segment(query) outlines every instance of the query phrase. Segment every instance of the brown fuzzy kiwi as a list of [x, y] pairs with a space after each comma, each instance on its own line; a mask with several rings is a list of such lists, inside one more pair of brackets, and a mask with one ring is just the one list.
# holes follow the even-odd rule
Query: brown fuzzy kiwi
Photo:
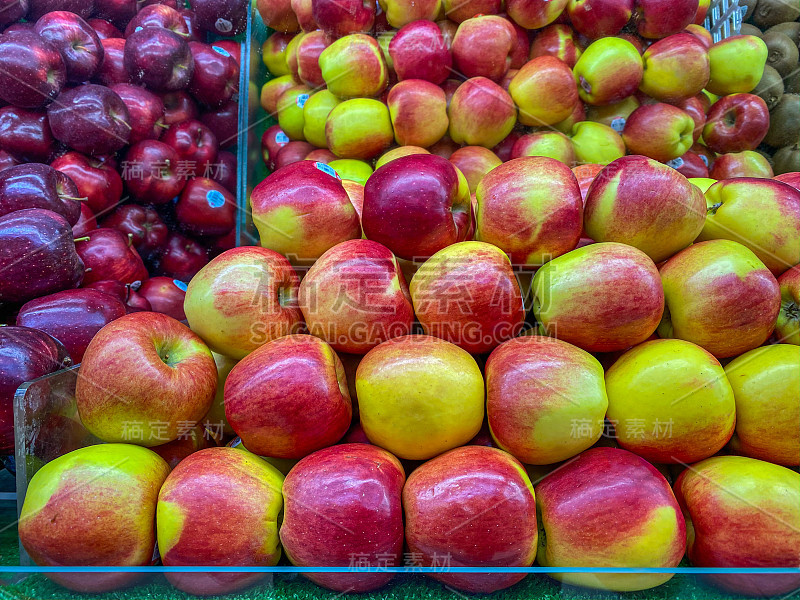
[[750, 24], [745, 23], [741, 25], [740, 35], [752, 35], [758, 37], [762, 37], [763, 33], [760, 29]]
[[792, 145], [785, 146], [776, 151], [773, 157], [773, 168], [775, 175], [792, 172], [796, 172], [800, 170], [800, 147], [797, 143]]
[[797, 67], [800, 56], [797, 45], [785, 34], [778, 32], [765, 33], [762, 37], [768, 49], [768, 53], [767, 64], [774, 68], [784, 77], [790, 74]]
[[800, 95], [796, 94], [784, 94], [770, 114], [770, 126], [767, 134], [763, 141], [774, 148], [778, 148], [797, 143], [800, 138]]
[[784, 92], [784, 82], [779, 72], [769, 65], [765, 65], [763, 75], [756, 87], [751, 93], [761, 97], [767, 105], [768, 109], [772, 110], [777, 104]]
[[769, 28], [765, 33], [775, 32], [784, 34], [794, 41], [795, 44], [800, 46], [800, 22], [784, 22]]
[[784, 93], [800, 94], [800, 70], [796, 69], [783, 79], [784, 83]]
[[800, 4], [795, 0], [758, 0], [757, 6], [753, 12], [752, 21], [755, 25], [763, 29], [785, 22], [796, 21], [800, 15]]
[[740, 8], [746, 6], [747, 10], [743, 18], [744, 21], [748, 20], [753, 14], [759, 0], [739, 0], [738, 5]]

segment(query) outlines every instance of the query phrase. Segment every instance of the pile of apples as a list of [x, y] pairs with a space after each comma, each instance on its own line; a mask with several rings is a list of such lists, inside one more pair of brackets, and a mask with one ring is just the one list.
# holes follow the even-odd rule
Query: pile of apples
[[[226, 149], [237, 142], [238, 124], [239, 43], [229, 38], [205, 44], [209, 36], [235, 36], [245, 29], [248, 5], [246, 1], [194, 0], [190, 10], [183, 1], [91, 0], [24, 0], [0, 3], [0, 272], [0, 308], [3, 322], [46, 332], [64, 344], [73, 364], [79, 363], [88, 342], [103, 325], [133, 310], [156, 310], [181, 319], [185, 283], [216, 254], [235, 245], [236, 205], [236, 156]], [[14, 447], [7, 435], [13, 421], [4, 389], [18, 386], [17, 373], [4, 378], [1, 455]], [[19, 345], [34, 344], [40, 337], [29, 331], [20, 333]]]

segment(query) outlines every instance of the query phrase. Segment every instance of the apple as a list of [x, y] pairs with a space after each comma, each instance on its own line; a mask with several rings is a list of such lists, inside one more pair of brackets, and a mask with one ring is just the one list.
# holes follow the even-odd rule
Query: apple
[[302, 85], [297, 85], [286, 90], [278, 96], [277, 105], [277, 109], [278, 123], [281, 129], [291, 139], [298, 141], [302, 141], [305, 124], [304, 119], [304, 110], [305, 103], [313, 92], [309, 87]]
[[290, 0], [256, 0], [255, 5], [266, 26], [277, 32], [286, 33], [296, 33], [300, 28], [297, 17], [292, 9]]
[[343, 181], [355, 181], [359, 183], [363, 186], [373, 171], [372, 167], [367, 162], [355, 159], [338, 159], [334, 156], [334, 160], [329, 161], [327, 164], [334, 169], [337, 174]]
[[442, 7], [447, 20], [451, 21], [457, 24], [462, 22], [477, 15], [492, 15], [502, 13], [502, 3], [498, 0], [443, 0]]
[[[606, 125], [614, 129], [617, 133], [621, 133], [628, 117], [634, 110], [640, 106], [640, 103], [635, 96], [630, 96], [618, 102], [601, 106], [589, 105], [586, 106], [586, 120]], [[705, 117], [705, 111], [702, 116]]]
[[164, 104], [160, 97], [142, 87], [126, 83], [118, 83], [109, 87], [122, 99], [126, 106], [130, 117], [129, 122], [131, 129], [128, 143], [133, 144], [146, 139], [158, 139], [162, 134], [164, 127], [163, 119], [164, 115]]
[[465, 239], [470, 220], [470, 205], [468, 185], [463, 175], [447, 160], [438, 156], [426, 154], [412, 154], [395, 159], [379, 168], [368, 180], [364, 190], [364, 199], [361, 223], [366, 237], [387, 247], [398, 257], [409, 260], [427, 258], [448, 245]]
[[98, 225], [95, 215], [86, 203], [82, 203], [80, 208], [81, 212], [79, 219], [72, 227], [73, 234], [75, 238], [83, 237], [90, 231], [97, 229]]
[[236, 155], [232, 152], [222, 150], [218, 152], [215, 164], [209, 170], [209, 178], [221, 185], [228, 191], [233, 194], [237, 194], [238, 174], [238, 163]]
[[193, 277], [209, 262], [207, 249], [204, 245], [195, 240], [178, 233], [170, 233], [161, 251], [157, 256], [155, 260], [151, 261], [157, 274], [168, 276], [184, 281], [188, 281]]
[[784, 183], [766, 179], [746, 178], [736, 178], [717, 182], [707, 189], [705, 194], [708, 210], [703, 229], [697, 240], [728, 239], [738, 242], [751, 250], [776, 277], [800, 262], [800, 192]]
[[796, 189], [800, 190], [800, 172], [791, 172], [777, 175], [773, 179], [780, 181], [789, 185]]
[[491, 150], [504, 162], [510, 160], [513, 147], [518, 139], [524, 134], [518, 130], [511, 130], [513, 131]]
[[6, 153], [24, 161], [39, 162], [48, 162], [56, 153], [56, 142], [51, 133], [46, 112], [41, 110], [33, 110], [10, 106], [5, 106], [0, 109], [0, 147]]
[[131, 77], [126, 69], [124, 65], [124, 57], [125, 39], [121, 38], [113, 38], [101, 39], [101, 43], [104, 53], [104, 57], [98, 68], [93, 80], [98, 83], [108, 86], [119, 83], [131, 83]]
[[86, 21], [92, 28], [100, 40], [115, 38], [124, 38], [124, 33], [108, 20], [100, 18], [91, 18]]
[[341, 98], [366, 97], [378, 96], [386, 87], [388, 74], [386, 65], [378, 42], [370, 36], [361, 33], [348, 35], [335, 41], [322, 51], [319, 57], [319, 65], [322, 76], [331, 93]]
[[476, 239], [495, 245], [508, 255], [512, 265], [540, 266], [552, 258], [570, 251], [577, 245], [582, 227], [582, 202], [578, 184], [569, 167], [555, 160], [542, 157], [524, 157], [509, 161], [491, 171], [481, 180], [476, 189]]
[[198, 235], [220, 236], [228, 233], [236, 227], [237, 206], [235, 197], [221, 185], [208, 178], [197, 177], [187, 182], [175, 207], [175, 216], [181, 227], [191, 233]]
[[768, 55], [768, 49], [764, 41], [758, 37], [750, 35], [734, 35], [712, 45], [708, 51], [710, 67], [710, 78], [706, 86], [707, 91], [717, 95], [725, 95], [737, 93], [750, 93], [762, 78]]
[[289, 74], [289, 69], [286, 60], [286, 49], [289, 42], [294, 37], [291, 33], [273, 32], [262, 45], [261, 52], [262, 60], [267, 68], [268, 72], [275, 78]]
[[129, 204], [118, 207], [102, 221], [103, 228], [113, 228], [118, 230], [126, 236], [131, 235], [132, 245], [140, 255], [146, 257], [160, 250], [165, 244], [168, 233], [168, 229], [165, 223], [154, 209], [133, 204]]
[[690, 115], [693, 119], [695, 123], [693, 138], [696, 143], [701, 136], [707, 121], [707, 105], [705, 100], [706, 96], [702, 93], [679, 102], [674, 105]]
[[175, 33], [188, 40], [190, 33], [187, 25], [182, 15], [176, 8], [160, 2], [156, 2], [147, 5], [141, 6], [136, 15], [130, 20], [125, 29], [124, 35], [126, 38], [139, 29], [150, 27], [159, 27], [167, 29]]
[[183, 307], [186, 291], [186, 284], [181, 281], [161, 276], [148, 278], [139, 288], [138, 293], [146, 298], [150, 304], [153, 311], [165, 314], [173, 318], [181, 321], [187, 319]]
[[196, 103], [190, 95], [184, 91], [180, 90], [160, 94], [164, 107], [164, 112], [163, 123], [167, 126], [184, 121], [196, 119], [199, 117], [199, 109]]
[[741, 152], [718, 155], [710, 168], [710, 177], [717, 180], [740, 178], [756, 178], [771, 179], [774, 175], [772, 167], [766, 157], [755, 151], [745, 150]]
[[[275, 160], [280, 149], [290, 142], [289, 138], [279, 125], [272, 125], [265, 130], [261, 138], [261, 147], [263, 160], [268, 169], [274, 170], [275, 164]], [[327, 90], [320, 91], [327, 93]]]
[[[159, 489], [170, 471], [167, 463], [151, 450], [127, 444], [100, 444], [81, 448], [58, 457], [41, 467], [29, 482], [18, 525], [20, 542], [35, 563], [41, 567], [71, 565], [76, 566], [115, 565], [122, 567], [151, 566], [156, 544], [155, 526], [156, 506]], [[136, 573], [96, 573], [89, 577], [84, 573], [57, 573], [47, 573], [51, 580], [73, 591], [96, 593], [110, 591], [129, 585], [141, 576]], [[61, 519], [64, 514], [75, 515], [77, 519]]]
[[[522, 465], [510, 455], [498, 449], [480, 446], [468, 446], [452, 450], [427, 462], [411, 473], [403, 491], [403, 502], [406, 519], [406, 538], [410, 551], [420, 558], [420, 565], [435, 568], [447, 557], [447, 566], [430, 575], [445, 584], [470, 593], [488, 593], [509, 587], [525, 578], [525, 573], [502, 573], [502, 567], [530, 567], [535, 559], [538, 539], [536, 505], [532, 484]], [[499, 572], [486, 574], [448, 572], [450, 567], [500, 567]]]
[[800, 434], [795, 424], [800, 418], [800, 405], [797, 392], [800, 361], [800, 352], [796, 344], [778, 344], [753, 349], [734, 359], [725, 366], [725, 373], [733, 389], [736, 403], [736, 432], [730, 444], [735, 453], [790, 467], [797, 467], [800, 463]]
[[462, 83], [455, 92], [448, 107], [449, 127], [449, 135], [456, 144], [477, 145], [489, 148], [496, 146], [510, 133], [516, 122], [516, 106], [508, 93], [495, 83], [484, 77], [474, 77]]
[[512, 52], [510, 65], [511, 69], [519, 69], [529, 60], [530, 48], [530, 43], [527, 30], [512, 21], [509, 21], [515, 32], [515, 43]]
[[552, 56], [547, 55], [534, 58], [525, 64], [511, 80], [508, 91], [515, 104], [519, 107], [519, 122], [524, 125], [538, 126], [555, 124], [569, 117], [579, 102], [578, 91], [571, 70], [564, 62]]
[[603, 105], [616, 103], [633, 94], [640, 85], [643, 75], [643, 61], [639, 52], [633, 44], [623, 38], [607, 37], [592, 42], [583, 52], [577, 60], [573, 69], [574, 76], [580, 98], [589, 105]]
[[[658, 326], [664, 309], [664, 292], [654, 263], [645, 253], [631, 246], [614, 242], [604, 242], [584, 246], [553, 259], [538, 270], [532, 282], [533, 312], [539, 324], [540, 333], [556, 337], [590, 352], [611, 352], [624, 349], [642, 342], [652, 335]], [[630, 298], [637, 298], [633, 304]]]
[[800, 345], [800, 327], [798, 323], [800, 319], [800, 267], [793, 267], [782, 274], [778, 279], [781, 295], [781, 307], [775, 328], [775, 332], [779, 339], [778, 341], [796, 345]]
[[285, 147], [280, 149], [275, 161], [275, 169], [276, 171], [293, 163], [305, 160], [309, 154], [317, 149], [312, 144], [302, 141], [290, 141]]
[[541, 56], [552, 56], [559, 59], [572, 69], [575, 65], [583, 50], [576, 38], [574, 30], [570, 26], [563, 24], [551, 24], [538, 31], [531, 43], [529, 56], [531, 60]]
[[634, 7], [634, 0], [570, 0], [566, 8], [566, 12], [573, 27], [577, 32], [591, 39], [595, 39], [617, 35], [628, 22], [632, 15]]
[[194, 61], [187, 41], [179, 35], [167, 29], [156, 27], [148, 27], [134, 32], [126, 39], [124, 51], [124, 66], [134, 83], [144, 84], [150, 89], [157, 92], [166, 92], [184, 89], [188, 86], [194, 72]]
[[[691, 533], [687, 540], [687, 555], [693, 565], [702, 568], [762, 569], [777, 568], [791, 568], [800, 561], [800, 493], [800, 475], [790, 469], [751, 458], [732, 456], [717, 456], [688, 467], [676, 480], [674, 488]], [[723, 589], [753, 597], [779, 596], [789, 594], [800, 586], [800, 577], [795, 573], [757, 575], [734, 572], [707, 576], [711, 581]]]
[[84, 283], [110, 279], [120, 281], [124, 283], [132, 283], [147, 279], [148, 273], [139, 255], [132, 246], [132, 234], [126, 235], [115, 229], [105, 227], [91, 231], [84, 240], [79, 240], [75, 242], [76, 251], [86, 266], [86, 273], [84, 277]]
[[709, 80], [710, 69], [707, 49], [696, 37], [688, 33], [676, 33], [654, 43], [647, 48], [642, 56], [644, 68], [642, 80], [639, 87], [640, 91], [659, 101], [675, 103], [690, 98], [701, 92]]
[[357, 367], [356, 386], [361, 424], [370, 442], [388, 450], [400, 458], [414, 460], [426, 460], [447, 450], [467, 443], [480, 429], [483, 418], [483, 378], [476, 362], [466, 351], [444, 340], [426, 335], [409, 335], [390, 339], [369, 351]]
[[104, 58], [104, 49], [98, 36], [92, 27], [77, 14], [61, 10], [55, 10], [45, 14], [36, 21], [34, 31], [43, 39], [51, 43], [61, 54], [66, 71], [67, 82], [80, 83], [90, 79], [97, 71]]
[[621, 242], [642, 250], [656, 263], [663, 261], [691, 244], [702, 230], [706, 219], [706, 202], [703, 193], [673, 168], [642, 156], [627, 156], [616, 160], [599, 173], [587, 193], [584, 214], [584, 225], [587, 236], [599, 242]]
[[510, 17], [518, 24], [526, 29], [539, 29], [555, 21], [561, 14], [568, 4], [568, 0], [509, 0], [506, 4], [506, 9]]
[[186, 174], [179, 173], [178, 168], [182, 158], [174, 148], [160, 141], [152, 140], [144, 140], [133, 145], [129, 148], [121, 164], [121, 174], [128, 192], [134, 200], [155, 204], [166, 204], [181, 192], [186, 182]]
[[13, 23], [16, 22], [25, 17], [29, 9], [29, 0], [3, 0], [0, 11], [0, 29], [4, 29]]
[[477, 186], [486, 174], [496, 167], [500, 166], [503, 162], [495, 153], [488, 149], [481, 146], [464, 146], [453, 153], [449, 159], [452, 164], [463, 173], [467, 181], [469, 187], [470, 193], [475, 193]]
[[379, 4], [385, 16], [385, 21], [390, 27], [398, 29], [414, 21], [421, 20], [435, 21], [442, 12], [442, 5], [441, 0], [379, 0]]
[[[683, 31], [683, 33], [687, 33], [692, 35], [700, 41], [706, 49], [710, 48], [713, 43], [713, 38], [711, 34], [702, 24], [692, 23], [687, 26]], [[707, 2], [710, 0], [701, 0], [701, 4], [703, 1]]]
[[541, 130], [521, 136], [514, 145], [511, 155], [512, 159], [523, 157], [545, 157], [557, 160], [568, 166], [572, 166], [576, 160], [574, 147], [570, 139], [565, 135], [557, 131]]
[[80, 363], [86, 348], [93, 337], [101, 328], [110, 322], [126, 314], [125, 306], [122, 301], [101, 291], [90, 289], [72, 289], [58, 292], [32, 300], [22, 306], [17, 318], [17, 325], [43, 331], [63, 343], [74, 363]]
[[4, 274], [0, 281], [0, 303], [23, 303], [29, 300], [66, 289], [78, 287], [84, 276], [84, 264], [76, 252], [71, 226], [61, 215], [45, 209], [33, 208], [18, 210], [0, 217], [0, 270]]
[[[237, 36], [245, 31], [250, 4], [245, 0], [194, 0], [191, 4], [192, 8], [196, 14], [198, 26], [204, 30], [220, 36], [229, 37]], [[258, 1], [259, 12], [263, 3]]]
[[[315, 148], [305, 156], [303, 160], [306, 160], [328, 164], [335, 161], [349, 161], [358, 162], [368, 166], [368, 164], [363, 161], [359, 161], [355, 159], [340, 159], [326, 148]], [[346, 180], [342, 179], [343, 187]]]
[[693, 138], [695, 123], [692, 117], [684, 111], [672, 105], [660, 102], [652, 104], [645, 104], [634, 110], [626, 120], [622, 135], [624, 141], [630, 153], [643, 155], [659, 161], [665, 162], [681, 156], [690, 149], [694, 142]]
[[328, 146], [333, 153], [342, 158], [353, 158], [367, 160], [379, 155], [391, 145], [394, 136], [389, 108], [379, 100], [363, 98], [357, 98], [344, 101], [336, 105], [329, 114], [325, 126], [325, 134]]
[[[644, 459], [622, 449], [596, 446], [544, 477], [535, 488], [540, 542], [536, 560], [540, 566], [575, 568], [675, 568], [682, 560], [686, 545], [686, 528], [680, 508], [664, 476]], [[673, 577], [673, 573], [553, 573], [552, 577], [566, 584], [616, 591], [633, 591], [656, 587]]]
[[[427, 149], [415, 146], [399, 146], [389, 150], [376, 159], [375, 164], [375, 170], [376, 170], [391, 161], [404, 156], [419, 154], [432, 154]], [[358, 210], [361, 210], [357, 207]]]
[[781, 304], [779, 285], [772, 274], [750, 249], [734, 241], [720, 239], [693, 244], [667, 261], [660, 269], [666, 303], [663, 320], [658, 328], [659, 336], [683, 339], [699, 345], [718, 358], [736, 356], [763, 344], [773, 331]]
[[186, 89], [201, 103], [210, 107], [219, 107], [228, 102], [239, 89], [239, 65], [235, 58], [225, 49], [215, 45], [192, 41], [187, 44], [195, 65]]
[[312, 0], [311, 5], [313, 19], [321, 29], [331, 36], [336, 38], [345, 36], [349, 34], [367, 32], [372, 29], [376, 11], [376, 4], [374, 0], [349, 0], [345, 2], [338, 0]]
[[78, 197], [78, 190], [74, 183], [67, 175], [45, 164], [31, 163], [14, 166], [0, 172], [0, 215], [5, 215], [21, 209], [33, 208], [50, 210], [65, 218], [72, 226], [78, 221], [82, 198]]
[[0, 38], [0, 99], [6, 103], [23, 108], [40, 108], [45, 106], [57, 97], [66, 82], [66, 68], [59, 49], [32, 30], [3, 34]]
[[660, 39], [680, 32], [693, 22], [699, 6], [698, 0], [636, 0], [636, 9], [634, 17], [637, 33], [644, 38], [653, 39]]
[[709, 172], [707, 167], [701, 157], [696, 152], [688, 151], [683, 155], [667, 163], [667, 164], [689, 179], [703, 179], [709, 177]]
[[407, 79], [396, 84], [390, 89], [386, 100], [389, 110], [396, 143], [401, 146], [414, 146], [427, 147], [437, 142], [447, 133], [449, 124], [445, 94], [440, 87], [428, 81], [423, 80]]
[[127, 107], [120, 97], [108, 87], [92, 84], [85, 84], [62, 92], [48, 108], [48, 120], [54, 137], [74, 150], [87, 154], [110, 154], [119, 150], [129, 142], [131, 132], [130, 117]]
[[197, 174], [201, 174], [215, 161], [219, 147], [217, 138], [206, 125], [196, 120], [189, 120], [171, 125], [163, 135], [161, 141], [175, 149], [181, 161], [185, 161], [189, 167], [193, 168]]
[[[371, 566], [370, 570], [380, 571], [382, 566], [402, 566], [403, 537], [403, 519], [401, 499], [405, 476], [401, 463], [388, 452], [372, 445], [360, 443], [347, 443], [320, 450], [302, 459], [288, 474], [283, 487], [285, 505], [280, 539], [289, 560], [297, 567], [348, 567], [353, 565], [353, 557], [357, 555], [359, 567]], [[304, 574], [314, 583], [335, 591], [360, 593], [380, 588], [393, 578], [393, 574], [381, 572], [326, 573], [316, 572]]]
[[712, 105], [708, 113], [707, 122], [703, 130], [703, 138], [707, 146], [713, 151], [719, 153], [732, 153], [756, 149], [766, 135], [769, 128], [769, 111], [765, 102], [758, 96], [747, 93], [739, 93], [725, 96]]
[[486, 363], [487, 414], [490, 431], [499, 448], [507, 451], [526, 464], [550, 464], [566, 460], [587, 449], [600, 439], [603, 432], [604, 419], [608, 403], [601, 364], [590, 354], [566, 342], [543, 336], [523, 336], [504, 342], [492, 352]]
[[122, 28], [133, 18], [138, 11], [139, 5], [138, 0], [94, 0], [96, 10], [94, 16], [100, 18], [105, 19]]
[[624, 142], [618, 133], [610, 126], [589, 121], [579, 121], [572, 126], [570, 138], [576, 162], [580, 164], [608, 164], [620, 158], [625, 156], [626, 151]]
[[74, 182], [79, 196], [87, 199], [85, 204], [95, 213], [101, 214], [115, 207], [120, 201], [122, 195], [123, 185], [122, 180], [118, 172], [104, 158], [86, 156], [72, 150], [57, 158], [51, 163], [51, 167], [65, 174]]
[[313, 31], [304, 35], [297, 46], [297, 70], [296, 77], [308, 85], [316, 88], [324, 86], [324, 82], [319, 65], [319, 57], [323, 50], [329, 46], [331, 42], [331, 38], [325, 33], [321, 31]]
[[512, 55], [516, 47], [516, 32], [510, 22], [501, 16], [493, 15], [480, 15], [465, 20], [459, 25], [452, 43], [453, 66], [464, 78], [483, 77], [499, 82], [511, 66]]

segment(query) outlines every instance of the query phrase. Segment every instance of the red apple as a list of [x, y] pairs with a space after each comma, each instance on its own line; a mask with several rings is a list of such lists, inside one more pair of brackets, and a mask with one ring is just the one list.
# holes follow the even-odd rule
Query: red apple
[[160, 94], [164, 105], [164, 116], [163, 123], [168, 126], [184, 121], [197, 119], [199, 115], [199, 110], [196, 103], [187, 92], [179, 90]]
[[92, 18], [87, 20], [87, 22], [93, 29], [102, 42], [102, 40], [114, 38], [124, 38], [123, 33], [114, 25], [110, 21], [100, 18]]
[[40, 108], [45, 106], [57, 97], [66, 81], [66, 73], [65, 64], [58, 48], [38, 35], [34, 30], [5, 33], [0, 39], [0, 99], [10, 104], [24, 108]]
[[223, 48], [215, 45], [192, 41], [188, 44], [194, 63], [194, 69], [187, 88], [190, 93], [202, 104], [212, 107], [218, 107], [223, 105], [231, 99], [239, 90], [239, 63]]
[[93, 213], [101, 215], [114, 208], [120, 201], [123, 189], [123, 182], [116, 169], [101, 157], [91, 157], [72, 151], [64, 154], [53, 161], [50, 165], [55, 169], [69, 176], [75, 184], [79, 195], [87, 198], [87, 204]]
[[181, 161], [185, 161], [199, 173], [215, 161], [218, 150], [218, 142], [216, 137], [206, 125], [196, 120], [190, 120], [172, 124], [163, 135], [161, 141], [175, 149]]
[[709, 80], [710, 70], [707, 48], [693, 35], [686, 33], [677, 33], [651, 44], [643, 54], [644, 71], [642, 81], [639, 89], [644, 93], [660, 101], [675, 103], [689, 98], [701, 92]]
[[142, 284], [138, 291], [140, 295], [144, 296], [150, 304], [153, 311], [165, 314], [180, 321], [185, 320], [186, 316], [183, 307], [186, 290], [186, 284], [182, 281], [162, 276], [157, 276], [148, 279]]
[[90, 207], [89, 207], [87, 203], [81, 203], [81, 214], [77, 222], [72, 227], [73, 234], [76, 239], [85, 236], [90, 231], [97, 229], [98, 226], [96, 218]]
[[681, 109], [665, 103], [644, 104], [632, 112], [626, 121], [622, 134], [623, 139], [630, 153], [643, 155], [664, 162], [679, 157], [689, 150], [694, 142], [693, 138], [695, 123], [692, 117]]
[[510, 17], [521, 26], [527, 29], [538, 29], [555, 21], [561, 14], [567, 5], [568, 0], [510, 0], [506, 2], [506, 9]]
[[41, 110], [32, 110], [11, 106], [5, 106], [0, 109], [0, 147], [6, 152], [21, 160], [35, 162], [48, 162], [56, 152], [56, 141], [51, 132], [46, 112]]
[[108, 86], [119, 83], [131, 83], [131, 78], [124, 65], [124, 57], [125, 39], [121, 37], [119, 38], [109, 38], [101, 40], [101, 44], [104, 50], [104, 58], [97, 71], [94, 77], [94, 81]]
[[131, 131], [129, 141], [131, 145], [143, 140], [152, 139], [159, 139], [164, 129], [164, 104], [160, 97], [142, 87], [126, 83], [119, 83], [110, 86], [113, 91], [119, 95], [128, 109], [130, 117]]
[[101, 228], [90, 232], [87, 236], [90, 239], [76, 242], [76, 250], [86, 266], [87, 271], [84, 277], [84, 283], [90, 283], [94, 281], [111, 279], [120, 281], [124, 283], [131, 283], [147, 280], [148, 274], [139, 255], [132, 246], [132, 236], [126, 236], [116, 229], [106, 228]]
[[699, 5], [698, 0], [637, 0], [634, 18], [639, 36], [650, 39], [659, 39], [680, 32], [693, 21]]
[[36, 21], [34, 31], [57, 48], [61, 54], [66, 70], [67, 81], [73, 83], [80, 83], [89, 80], [97, 71], [104, 58], [104, 49], [97, 34], [91, 26], [77, 14], [61, 10], [55, 10], [45, 14]]
[[516, 122], [516, 107], [510, 95], [494, 82], [484, 77], [474, 77], [462, 83], [455, 92], [448, 107], [448, 116], [450, 121], [449, 135], [456, 144], [479, 145], [489, 148], [496, 146], [510, 133]]
[[511, 66], [511, 60], [517, 44], [517, 34], [510, 22], [502, 17], [494, 15], [481, 15], [463, 21], [459, 26], [452, 43], [453, 67], [466, 78], [483, 77], [499, 82]]
[[570, 0], [566, 10], [572, 25], [577, 32], [591, 39], [617, 35], [631, 18], [634, 6], [634, 0]]
[[130, 235], [133, 246], [141, 256], [146, 257], [161, 249], [165, 244], [168, 233], [168, 227], [154, 209], [134, 204], [129, 204], [118, 207], [102, 221], [103, 228], [115, 228], [126, 236]]
[[125, 29], [125, 37], [128, 38], [131, 34], [140, 29], [151, 27], [157, 28], [158, 27], [172, 31], [188, 41], [189, 31], [185, 21], [180, 12], [173, 6], [169, 6], [165, 3], [159, 1], [141, 6], [138, 13], [131, 19]]
[[204, 246], [195, 240], [178, 233], [171, 233], [168, 237], [163, 249], [157, 261], [157, 270], [159, 274], [169, 276], [184, 281], [190, 281], [209, 261], [207, 251]]
[[165, 92], [179, 90], [186, 88], [192, 76], [194, 64], [191, 52], [185, 39], [176, 33], [160, 27], [147, 27], [134, 32], [126, 39], [124, 53], [124, 66], [134, 83], [140, 83], [157, 92]]
[[712, 105], [708, 113], [707, 122], [703, 130], [703, 138], [707, 146], [713, 151], [719, 153], [732, 153], [756, 149], [766, 135], [769, 129], [770, 119], [769, 111], [763, 99], [756, 95], [745, 93], [740, 93], [722, 97]]
[[446, 44], [441, 31], [435, 23], [425, 20], [418, 20], [403, 26], [391, 40], [388, 51], [398, 80], [411, 79], [423, 79], [439, 85], [450, 75], [452, 63], [452, 56], [449, 48]]
[[581, 54], [582, 50], [574, 35], [574, 31], [568, 25], [560, 24], [553, 24], [541, 29], [532, 40], [530, 51], [530, 59], [542, 56], [552, 56], [564, 62], [568, 67], [573, 68]]
[[188, 175], [193, 173], [178, 171], [182, 160], [176, 149], [160, 141], [146, 140], [137, 143], [129, 148], [121, 165], [121, 174], [128, 192], [132, 198], [142, 203], [163, 204], [169, 202], [180, 193], [184, 186]]
[[237, 207], [235, 197], [222, 186], [211, 179], [203, 178], [196, 178], [187, 182], [175, 207], [175, 214], [179, 224], [186, 230], [197, 235], [220, 236], [230, 232], [236, 224]]
[[768, 160], [761, 154], [755, 151], [745, 150], [741, 152], [723, 154], [716, 157], [710, 169], [710, 177], [717, 180], [745, 177], [762, 178], [771, 179], [774, 175], [772, 167]]

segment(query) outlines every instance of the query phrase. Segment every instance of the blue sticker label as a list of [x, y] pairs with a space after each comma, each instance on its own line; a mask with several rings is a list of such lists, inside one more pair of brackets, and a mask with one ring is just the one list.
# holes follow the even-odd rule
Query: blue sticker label
[[212, 49], [219, 54], [226, 57], [230, 57], [231, 56], [229, 52], [228, 52], [224, 49], [218, 46], [212, 46]]
[[316, 168], [325, 173], [340, 180], [339, 176], [333, 168], [328, 165], [324, 163], [319, 162], [315, 162], [314, 164]]
[[626, 119], [622, 117], [617, 117], [611, 121], [610, 127], [616, 132], [621, 133], [625, 127]]
[[303, 108], [306, 102], [309, 98], [309, 94], [301, 94], [297, 96], [296, 101], [296, 105], [301, 108]]
[[278, 133], [277, 132], [275, 139], [277, 143], [284, 144], [288, 143], [290, 140], [288, 136], [283, 132], [282, 131]]
[[225, 197], [220, 191], [216, 190], [211, 190], [207, 192], [206, 197], [207, 202], [211, 208], [218, 208], [222, 207], [225, 203]]
[[673, 159], [665, 163], [668, 166], [672, 167], [673, 169], [677, 169], [681, 168], [684, 164], [684, 160], [682, 158], [678, 157], [678, 158]]
[[175, 279], [174, 278], [173, 282], [175, 286], [181, 290], [181, 291], [186, 292], [188, 285], [182, 281]]
[[709, 162], [708, 157], [702, 154], [699, 154], [700, 158], [704, 163], [707, 168], [709, 167]]

